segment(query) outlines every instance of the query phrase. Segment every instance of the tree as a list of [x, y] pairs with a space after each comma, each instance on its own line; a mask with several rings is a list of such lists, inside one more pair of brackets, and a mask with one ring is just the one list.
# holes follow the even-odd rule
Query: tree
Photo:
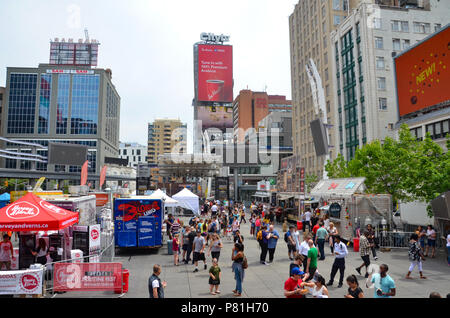
[[348, 169], [348, 163], [341, 154], [338, 154], [337, 158], [333, 161], [328, 160], [326, 165], [325, 168], [327, 172], [329, 178], [346, 178], [351, 177], [350, 172]]
[[317, 176], [314, 174], [310, 174], [305, 177], [305, 183], [308, 192], [312, 189], [314, 188], [315, 184], [319, 181], [318, 176]]

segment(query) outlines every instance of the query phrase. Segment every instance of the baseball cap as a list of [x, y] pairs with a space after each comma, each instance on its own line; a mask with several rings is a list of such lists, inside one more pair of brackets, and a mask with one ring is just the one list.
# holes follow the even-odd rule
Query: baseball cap
[[305, 273], [298, 268], [299, 267], [294, 267], [291, 272], [292, 275], [304, 275]]

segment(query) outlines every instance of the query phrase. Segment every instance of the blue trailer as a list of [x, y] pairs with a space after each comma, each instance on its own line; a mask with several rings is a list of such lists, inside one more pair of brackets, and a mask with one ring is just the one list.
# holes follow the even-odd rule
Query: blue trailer
[[133, 247], [160, 248], [163, 244], [162, 226], [164, 219], [164, 208], [162, 200], [158, 199], [151, 199], [135, 197], [131, 198], [119, 198], [114, 200], [114, 221], [115, 247]]

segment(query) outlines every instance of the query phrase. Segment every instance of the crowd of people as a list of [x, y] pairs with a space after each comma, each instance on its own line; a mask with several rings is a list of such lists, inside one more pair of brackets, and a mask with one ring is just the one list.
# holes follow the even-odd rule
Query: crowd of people
[[[288, 257], [292, 262], [289, 266], [289, 276], [284, 285], [284, 295], [288, 298], [302, 298], [306, 297], [323, 298], [329, 297], [328, 287], [333, 286], [335, 278], [339, 271], [338, 288], [342, 288], [345, 280], [348, 288], [344, 298], [364, 298], [364, 293], [359, 283], [356, 273], [365, 279], [365, 286], [374, 288], [374, 298], [388, 298], [396, 295], [396, 283], [388, 274], [389, 266], [385, 264], [377, 265], [371, 264], [371, 257], [377, 261], [375, 234], [374, 228], [370, 224], [361, 230], [359, 251], [362, 262], [360, 266], [355, 268], [355, 272], [345, 277], [346, 265], [345, 261], [348, 254], [347, 243], [342, 240], [336, 227], [326, 214], [321, 216], [315, 211], [306, 210], [297, 225], [288, 226], [285, 218], [283, 225], [283, 235], [275, 229], [275, 221], [281, 223], [281, 208], [272, 208], [267, 205], [251, 203], [248, 213], [250, 217], [246, 220], [246, 209], [243, 204], [228, 202], [224, 204], [214, 201], [205, 201], [201, 209], [201, 215], [192, 217], [187, 225], [170, 215], [166, 221], [169, 238], [173, 240], [174, 265], [178, 267], [180, 255], [184, 264], [192, 263], [194, 273], [199, 272], [198, 262], [203, 262], [203, 270], [208, 270], [210, 292], [214, 296], [221, 293], [219, 288], [222, 273], [219, 263], [224, 240], [233, 241], [231, 260], [236, 286], [232, 294], [237, 297], [242, 296], [242, 287], [248, 263], [244, 250], [244, 237], [241, 232], [241, 224], [249, 222], [250, 228], [250, 236], [256, 240], [260, 249], [259, 263], [268, 266], [274, 261], [276, 248], [280, 237], [287, 243]], [[418, 266], [420, 278], [426, 279], [422, 272], [422, 262], [427, 255], [430, 247], [434, 258], [435, 246], [431, 242], [425, 250], [424, 237], [433, 238], [433, 229], [429, 227], [428, 230], [419, 229], [411, 237], [409, 255], [411, 263], [406, 278], [411, 278], [411, 272]], [[325, 260], [327, 256], [325, 245], [329, 245], [330, 253], [334, 258], [328, 282], [326, 282], [324, 273], [319, 272], [319, 261]], [[211, 259], [212, 266], [208, 269], [207, 259]], [[157, 290], [151, 290], [150, 295], [158, 294]], [[364, 267], [366, 273], [361, 273]]]

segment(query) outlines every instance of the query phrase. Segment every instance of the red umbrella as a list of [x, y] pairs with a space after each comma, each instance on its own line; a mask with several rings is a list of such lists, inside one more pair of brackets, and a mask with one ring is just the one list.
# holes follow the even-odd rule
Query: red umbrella
[[15, 202], [1, 209], [0, 210], [0, 231], [45, 231], [60, 230], [77, 223], [79, 219], [78, 213], [77, 213], [60, 208], [43, 200], [37, 196], [30, 192]]

